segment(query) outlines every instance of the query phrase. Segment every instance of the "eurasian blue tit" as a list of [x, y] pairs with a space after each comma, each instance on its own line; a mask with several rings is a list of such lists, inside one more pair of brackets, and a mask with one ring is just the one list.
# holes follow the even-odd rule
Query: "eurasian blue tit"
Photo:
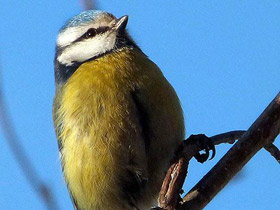
[[75, 209], [84, 210], [124, 210], [139, 209], [144, 210], [156, 205], [157, 198], [162, 182], [175, 150], [184, 138], [184, 122], [182, 110], [179, 100], [174, 90], [155, 63], [146, 56], [128, 34], [126, 30], [128, 16], [124, 16], [119, 19], [107, 12], [93, 10], [83, 12], [69, 20], [60, 30], [57, 38], [55, 60], [55, 74], [56, 92], [53, 107], [53, 117], [64, 175]]

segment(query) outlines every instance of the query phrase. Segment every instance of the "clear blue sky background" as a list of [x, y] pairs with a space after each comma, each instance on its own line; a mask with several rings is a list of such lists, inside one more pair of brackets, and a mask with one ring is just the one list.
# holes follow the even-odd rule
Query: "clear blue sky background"
[[[181, 1], [135, 1], [121, 0], [117, 1], [101, 0], [97, 2], [99, 8], [110, 12], [119, 17], [126, 14], [130, 16], [128, 25], [129, 31], [146, 54], [158, 65], [175, 88], [181, 100], [185, 114], [187, 135], [194, 133], [205, 133], [211, 136], [225, 131], [248, 128], [280, 90], [280, 0], [261, 1], [257, 0], [237, 1], [205, 1], [197, 0]], [[37, 169], [40, 175], [52, 188], [61, 210], [73, 209], [62, 178], [56, 141], [52, 123], [51, 109], [54, 92], [53, 62], [55, 42], [57, 32], [66, 19], [79, 13], [82, 9], [80, 2], [76, 0], [21, 1], [13, 0], [6, 1], [2, 0], [0, 4], [0, 53], [4, 91], [10, 113], [25, 150]], [[206, 209], [280, 209], [280, 201], [279, 164], [263, 149], [253, 158], [238, 177], [234, 180], [208, 205]], [[25, 210], [45, 208], [37, 196], [31, 189], [14, 159], [1, 132], [0, 134], [0, 209]], [[229, 146], [218, 146], [216, 158], [202, 165], [193, 160], [190, 165], [185, 191], [191, 188], [215, 163], [229, 148]], [[279, 136], [275, 144], [280, 146]]]

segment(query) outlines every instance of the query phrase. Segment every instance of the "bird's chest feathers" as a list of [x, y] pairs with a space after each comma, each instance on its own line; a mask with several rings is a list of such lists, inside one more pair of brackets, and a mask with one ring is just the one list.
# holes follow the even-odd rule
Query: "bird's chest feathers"
[[75, 133], [77, 137], [82, 134], [87, 134], [90, 132], [95, 132], [95, 129], [100, 130], [100, 123], [107, 123], [114, 119], [121, 119], [122, 111], [129, 110], [129, 101], [130, 93], [138, 84], [136, 83], [141, 83], [137, 78], [137, 69], [134, 68], [134, 65], [126, 61], [127, 58], [122, 61], [123, 59], [108, 56], [97, 61], [92, 61], [82, 64], [72, 76], [68, 80], [62, 92], [62, 99], [61, 110], [63, 114], [64, 123], [68, 123], [71, 130]]
[[[116, 176], [111, 176], [120, 174], [122, 162], [128, 161], [128, 153], [129, 147], [128, 143], [122, 141], [127, 134], [132, 135], [130, 139], [135, 139], [138, 131], [131, 119], [134, 104], [131, 102], [130, 93], [138, 83], [137, 74], [132, 73], [136, 70], [126, 62], [122, 63], [117, 59], [102, 59], [99, 61], [93, 61], [83, 64], [79, 68], [69, 79], [63, 88], [58, 120], [62, 123], [60, 137], [63, 147], [61, 151], [64, 170], [66, 180], [70, 180], [69, 187], [74, 194], [82, 199], [92, 200], [96, 193], [104, 191], [108, 192], [115, 189], [104, 189], [107, 185], [103, 184], [117, 183]], [[101, 184], [100, 180], [103, 180]]]

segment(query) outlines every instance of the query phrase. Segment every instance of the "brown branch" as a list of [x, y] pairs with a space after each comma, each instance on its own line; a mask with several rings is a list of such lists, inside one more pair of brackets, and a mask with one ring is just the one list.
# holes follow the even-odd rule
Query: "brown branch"
[[242, 135], [247, 131], [242, 130], [238, 130], [236, 131], [232, 131], [220, 134], [210, 137], [211, 141], [212, 141], [213, 145], [217, 145], [223, 143], [228, 143], [233, 144], [235, 141], [236, 140], [242, 137]]
[[177, 162], [172, 164], [167, 173], [166, 178], [168, 178], [164, 180], [162, 188], [159, 195], [159, 206], [163, 209], [167, 210], [171, 210], [177, 208], [179, 204], [180, 198], [180, 191], [181, 193], [183, 183], [184, 183], [188, 168], [189, 161], [184, 158], [180, 158]]
[[280, 163], [280, 152], [278, 148], [273, 144], [269, 144], [264, 147], [274, 158], [275, 158], [278, 163]]
[[258, 151], [266, 145], [273, 142], [279, 133], [280, 129], [280, 92], [265, 110], [260, 116], [248, 130], [230, 150], [225, 155], [198, 183], [189, 193], [183, 198], [184, 203], [179, 210], [194, 209], [201, 209], [207, 205], [214, 197], [244, 166]]
[[58, 209], [57, 205], [48, 186], [40, 179], [36, 171], [31, 162], [28, 158], [20, 143], [19, 139], [16, 134], [12, 122], [8, 113], [6, 104], [4, 100], [3, 91], [0, 85], [0, 125], [2, 126], [4, 135], [11, 150], [18, 164], [22, 170], [28, 182], [32, 188], [39, 196], [44, 202], [47, 209], [54, 210]]
[[202, 146], [199, 141], [195, 141], [192, 138], [192, 141], [184, 140], [176, 152], [176, 156], [172, 162], [171, 166], [168, 170], [162, 185], [161, 192], [160, 190], [158, 201], [159, 207], [166, 210], [171, 210], [177, 208], [179, 204], [180, 198], [180, 193], [186, 177], [188, 168], [189, 160], [199, 151], [200, 151]]
[[232, 131], [213, 136], [209, 138], [202, 134], [196, 135], [192, 135], [186, 140], [181, 144], [171, 165], [167, 173], [162, 186], [159, 196], [158, 202], [160, 207], [156, 209], [164, 209], [169, 210], [178, 208], [180, 201], [181, 201], [180, 194], [185, 179], [187, 174], [188, 166], [190, 159], [196, 155], [200, 151], [205, 149], [205, 145], [208, 142], [214, 144], [212, 145], [217, 145], [223, 143], [234, 143], [235, 140], [240, 138], [246, 131]]

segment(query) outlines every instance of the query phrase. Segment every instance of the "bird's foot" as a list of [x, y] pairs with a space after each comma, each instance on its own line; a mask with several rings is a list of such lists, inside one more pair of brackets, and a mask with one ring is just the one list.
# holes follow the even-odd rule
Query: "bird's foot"
[[[201, 149], [201, 151], [199, 152], [196, 154], [194, 156], [198, 162], [203, 163], [209, 158], [209, 151], [212, 151], [212, 155], [210, 159], [209, 160], [213, 159], [216, 153], [216, 151], [215, 147], [210, 138], [203, 134], [199, 134], [197, 135], [191, 135], [188, 139], [187, 141], [192, 141], [197, 144], [199, 144], [199, 146]], [[201, 153], [202, 150], [203, 151], [206, 153]]]

